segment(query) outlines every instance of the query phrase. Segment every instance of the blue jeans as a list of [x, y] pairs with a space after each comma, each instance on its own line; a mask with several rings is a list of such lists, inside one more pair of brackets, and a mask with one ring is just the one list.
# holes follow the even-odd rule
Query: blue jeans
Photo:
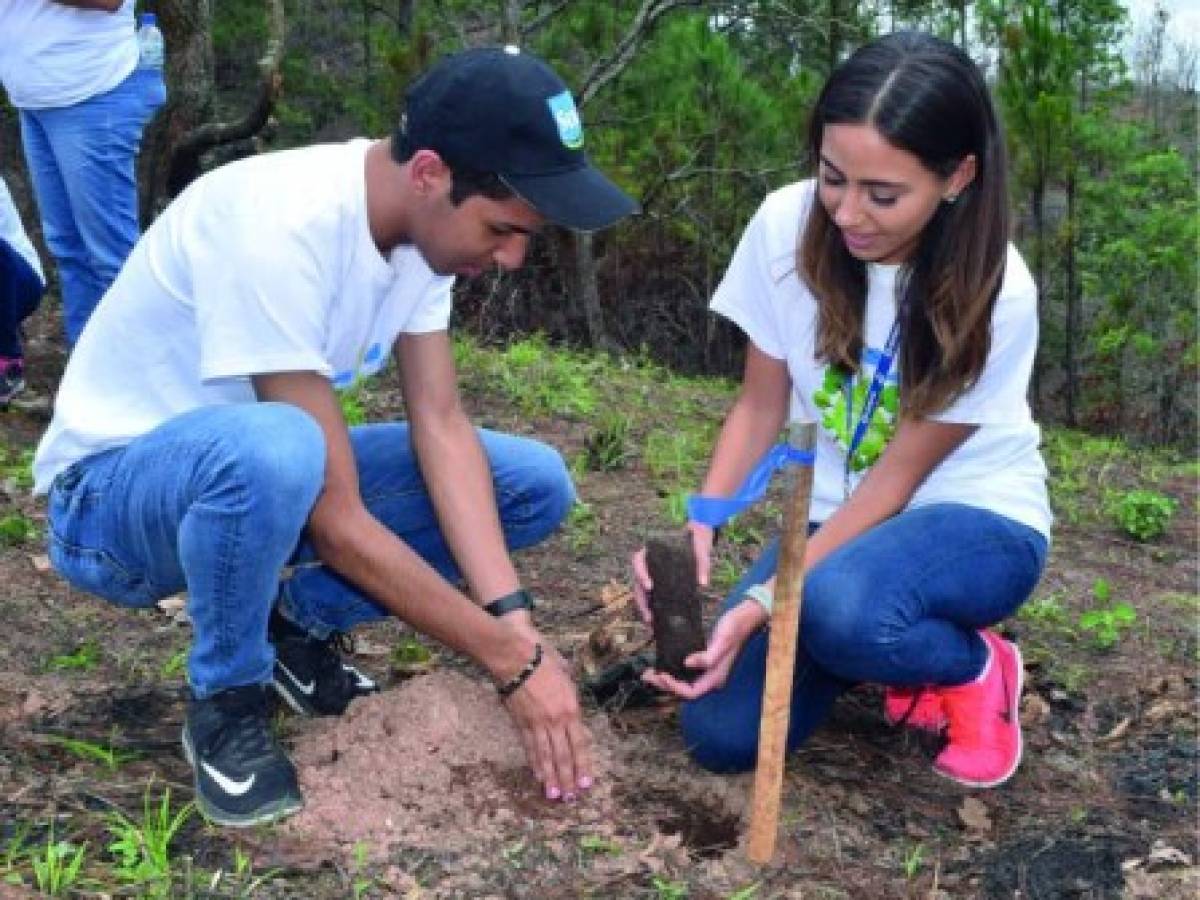
[[44, 289], [41, 279], [25, 258], [20, 254], [5, 240], [0, 237], [0, 357], [17, 358], [23, 356], [20, 332], [22, 322], [37, 308]]
[[75, 344], [94, 308], [116, 276], [139, 236], [136, 164], [143, 128], [167, 96], [160, 68], [138, 68], [112, 90], [68, 107], [20, 110], [22, 142], [40, 214], [45, 242], [57, 263], [62, 296], [64, 325], [69, 344]]
[[[279, 598], [287, 617], [320, 636], [385, 616], [385, 611], [323, 566], [301, 566], [280, 595], [280, 573], [286, 565], [315, 559], [303, 530], [324, 481], [325, 451], [323, 435], [315, 421], [299, 408], [275, 402], [206, 407], [174, 418], [122, 448], [105, 451], [77, 462], [54, 479], [48, 503], [50, 557], [56, 569], [76, 587], [128, 607], [149, 607], [161, 598], [185, 590], [194, 631], [187, 672], [193, 693], [200, 699], [231, 687], [270, 681], [275, 655], [266, 635], [269, 613]], [[372, 513], [449, 580], [460, 575], [440, 530], [409, 439], [407, 424], [366, 425], [350, 430], [363, 499]], [[481, 430], [479, 436], [490, 463], [504, 535], [511, 550], [541, 541], [561, 523], [575, 498], [570, 479], [559, 453], [542, 443]]]
[[[813, 567], [805, 579], [787, 742], [789, 752], [799, 746], [826, 717], [839, 694], [860, 681], [902, 686], [963, 684], [978, 676], [986, 660], [986, 647], [976, 632], [1013, 614], [1032, 592], [1042, 572], [1048, 548], [1046, 539], [1037, 531], [997, 514], [961, 504], [937, 504], [901, 513], [842, 546]], [[724, 687], [682, 706], [681, 721], [685, 746], [700, 765], [717, 772], [744, 772], [756, 764], [768, 638], [764, 629], [746, 641]], [[745, 590], [775, 573], [779, 545], [773, 543], [727, 597], [722, 612], [741, 602]]]

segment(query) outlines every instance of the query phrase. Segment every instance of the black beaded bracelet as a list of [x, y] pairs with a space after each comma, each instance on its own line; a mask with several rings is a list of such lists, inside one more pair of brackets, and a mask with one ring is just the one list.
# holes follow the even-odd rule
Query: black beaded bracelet
[[535, 647], [532, 657], [520, 671], [511, 679], [507, 682], [497, 686], [497, 690], [502, 700], [506, 699], [523, 686], [533, 674], [543, 660], [543, 647], [539, 642]]

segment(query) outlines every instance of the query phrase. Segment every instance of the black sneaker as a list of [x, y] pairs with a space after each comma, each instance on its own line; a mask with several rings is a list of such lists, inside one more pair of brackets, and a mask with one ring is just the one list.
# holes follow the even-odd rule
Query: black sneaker
[[233, 827], [246, 827], [276, 820], [300, 810], [303, 805], [294, 767], [270, 730], [271, 705], [267, 685], [252, 685], [225, 690], [205, 700], [189, 700], [182, 736], [185, 757], [194, 770], [196, 803], [203, 814], [217, 824]]
[[0, 375], [0, 407], [6, 407], [15, 397], [19, 393], [24, 390], [26, 385], [23, 375], [23, 362], [13, 358], [3, 365]]
[[275, 648], [276, 656], [273, 681], [275, 689], [285, 702], [299, 714], [313, 716], [341, 716], [354, 698], [378, 692], [379, 688], [375, 681], [354, 667], [344, 662], [339, 651], [348, 649], [345, 635], [336, 632], [324, 640], [311, 637], [307, 632], [283, 618], [277, 611], [272, 611], [267, 633]]

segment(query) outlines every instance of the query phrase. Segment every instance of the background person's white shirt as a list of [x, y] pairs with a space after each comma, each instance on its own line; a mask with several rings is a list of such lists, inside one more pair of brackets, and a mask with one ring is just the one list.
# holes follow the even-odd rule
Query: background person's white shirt
[[44, 286], [45, 278], [39, 257], [24, 228], [6, 183], [0, 177], [0, 238], [6, 242], [30, 265]]
[[435, 275], [414, 247], [399, 247], [383, 258], [370, 235], [365, 194], [365, 153], [372, 143], [359, 139], [345, 144], [316, 146], [253, 157], [214, 170], [193, 183], [149, 228], [92, 316], [69, 360], [56, 400], [54, 417], [34, 460], [35, 491], [45, 493], [56, 475], [78, 459], [127, 443], [173, 417], [201, 406], [256, 401], [250, 375], [286, 371], [315, 371], [341, 389], [385, 366], [397, 335], [446, 330], [450, 318], [453, 278]]
[[113, 89], [128, 77], [137, 65], [139, 53], [136, 35], [135, 0], [125, 0], [116, 12], [78, 9], [48, 0], [1, 0], [0, 5], [0, 79], [14, 107], [28, 109], [58, 108], [73, 105]]
[[[1038, 341], [1036, 288], [1026, 266], [1016, 249], [1010, 245], [1003, 285], [993, 313], [990, 353], [978, 381], [943, 412], [930, 417], [938, 421], [978, 425], [976, 432], [931, 472], [910, 501], [909, 508], [944, 502], [956, 502], [991, 510], [1027, 525], [1049, 537], [1052, 519], [1045, 486], [1046, 468], [1039, 452], [1040, 430], [1033, 420], [1026, 396]], [[828, 365], [816, 358], [817, 302], [796, 273], [796, 250], [815, 193], [813, 180], [794, 183], [770, 194], [749, 223], [710, 307], [737, 324], [763, 353], [786, 362], [792, 382], [791, 418], [821, 421], [822, 413], [813, 396], [824, 386]], [[864, 366], [858, 377], [872, 377], [873, 361], [885, 344], [896, 314], [895, 282], [900, 267], [869, 264]], [[825, 521], [845, 499], [845, 448], [831, 431], [821, 427], [818, 439], [811, 513], [812, 521]], [[851, 489], [861, 480], [861, 473], [851, 478]]]

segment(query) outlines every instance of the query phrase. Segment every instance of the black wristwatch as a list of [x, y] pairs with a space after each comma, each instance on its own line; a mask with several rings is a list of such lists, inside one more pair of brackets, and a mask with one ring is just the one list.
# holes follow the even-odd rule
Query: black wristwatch
[[483, 609], [493, 616], [498, 617], [517, 610], [533, 610], [534, 602], [530, 593], [523, 588], [500, 597], [485, 605]]

